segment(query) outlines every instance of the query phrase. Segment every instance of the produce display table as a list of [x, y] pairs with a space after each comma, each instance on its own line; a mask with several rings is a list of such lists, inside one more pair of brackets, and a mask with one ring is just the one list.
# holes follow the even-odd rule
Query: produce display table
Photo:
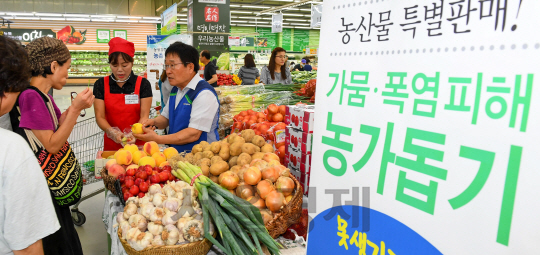
[[[106, 191], [104, 206], [102, 217], [105, 227], [110, 239], [110, 255], [127, 255], [118, 237], [117, 231], [117, 227], [113, 227], [117, 224], [116, 217], [119, 212], [123, 212], [124, 208], [120, 201], [118, 197], [113, 194], [107, 190]], [[289, 242], [288, 248], [280, 250], [282, 255], [302, 255], [307, 253], [306, 248], [295, 244], [296, 243]], [[226, 255], [222, 252], [215, 246], [213, 246], [207, 255]]]

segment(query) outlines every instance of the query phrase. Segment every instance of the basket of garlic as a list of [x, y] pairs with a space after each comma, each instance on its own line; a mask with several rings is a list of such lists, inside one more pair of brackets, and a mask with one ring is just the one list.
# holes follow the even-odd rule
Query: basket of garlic
[[[153, 184], [143, 198], [131, 197], [126, 201], [124, 212], [118, 213], [117, 217], [119, 238], [127, 254], [134, 255], [156, 255], [175, 254], [194, 255], [207, 254], [213, 244], [204, 237], [202, 210], [197, 199], [197, 190], [184, 181], [175, 181], [166, 183], [162, 188], [159, 184]], [[215, 237], [214, 226], [210, 222], [210, 233]]]

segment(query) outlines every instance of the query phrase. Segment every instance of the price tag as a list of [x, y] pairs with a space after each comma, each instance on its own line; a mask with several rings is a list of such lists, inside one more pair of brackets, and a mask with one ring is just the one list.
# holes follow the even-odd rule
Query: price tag
[[133, 94], [131, 95], [125, 95], [125, 103], [126, 105], [135, 104], [139, 104], [139, 95]]

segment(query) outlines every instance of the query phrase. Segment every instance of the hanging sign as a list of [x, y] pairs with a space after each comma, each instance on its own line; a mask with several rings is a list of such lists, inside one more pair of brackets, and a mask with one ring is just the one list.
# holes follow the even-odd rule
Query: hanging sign
[[22, 42], [30, 42], [38, 38], [40, 38], [46, 36], [54, 38], [56, 38], [56, 33], [54, 32], [50, 29], [0, 29], [0, 35], [9, 37], [13, 39], [18, 40]]
[[177, 29], [177, 4], [175, 3], [165, 10], [161, 15], [161, 33], [162, 35], [166, 35], [176, 33]]
[[107, 43], [110, 41], [111, 37], [110, 30], [106, 29], [97, 29], [96, 32], [97, 43]]
[[321, 4], [317, 5], [312, 5], [311, 14], [311, 23], [310, 27], [313, 28], [319, 28], [321, 27], [322, 17], [322, 9], [323, 5]]
[[281, 33], [283, 28], [283, 14], [279, 13], [281, 14], [273, 14], [272, 17], [272, 33]]
[[113, 30], [114, 37], [119, 37], [124, 39], [127, 40], [127, 30]]
[[228, 38], [228, 42], [229, 46], [240, 46], [241, 39], [239, 38], [241, 37], [237, 37], [229, 36]]
[[313, 218], [308, 236], [307, 254], [535, 254], [540, 250], [539, 186], [540, 117], [540, 36], [538, 32], [540, 1], [404, 1], [324, 1], [325, 22], [321, 29], [312, 158], [309, 191], [309, 214]]

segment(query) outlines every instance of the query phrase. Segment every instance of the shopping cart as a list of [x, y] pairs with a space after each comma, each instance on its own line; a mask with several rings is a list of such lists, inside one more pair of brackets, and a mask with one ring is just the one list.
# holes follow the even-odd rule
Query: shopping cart
[[[79, 122], [75, 125], [71, 134], [68, 140], [76, 157], [77, 158], [81, 168], [83, 180], [83, 185], [92, 184], [101, 180], [95, 177], [95, 171], [99, 171], [99, 169], [95, 169], [94, 160], [95, 160], [97, 151], [103, 150], [103, 144], [104, 140], [103, 138], [104, 132], [99, 127], [96, 122], [95, 117], [92, 117]], [[105, 188], [103, 187], [88, 194], [82, 197], [79, 202], [74, 205], [71, 209], [73, 222], [76, 226], [80, 226], [85, 223], [86, 219], [85, 215], [79, 211], [78, 207], [80, 203], [100, 193], [105, 191]]]

